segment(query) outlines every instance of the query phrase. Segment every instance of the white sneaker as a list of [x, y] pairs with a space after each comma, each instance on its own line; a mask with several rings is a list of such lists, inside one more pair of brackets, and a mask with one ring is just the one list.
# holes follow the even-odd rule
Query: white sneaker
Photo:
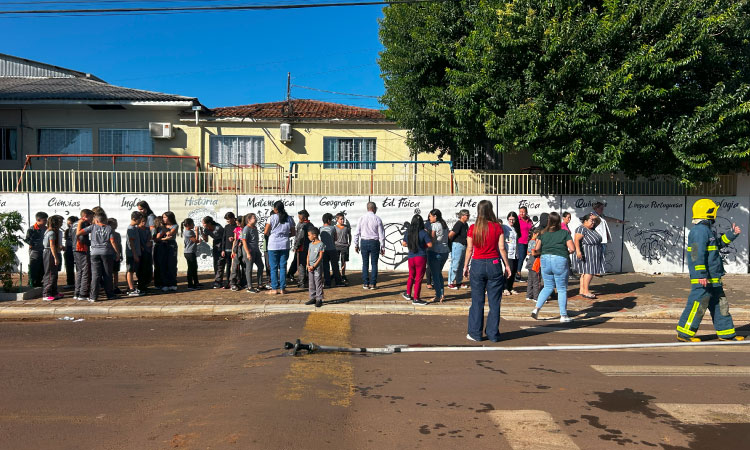
[[468, 340], [476, 342], [480, 342], [480, 340], [474, 338], [468, 334], [467, 333], [466, 337]]
[[177, 291], [177, 286], [170, 286], [169, 289], [171, 291]]
[[165, 286], [166, 287], [162, 287], [161, 290], [163, 292], [168, 292], [169, 290], [169, 288]]
[[536, 320], [538, 318], [538, 314], [539, 310], [540, 309], [534, 308], [531, 313], [531, 317]]
[[568, 323], [572, 321], [572, 319], [568, 316], [561, 316], [560, 318], [560, 322], [563, 323]]

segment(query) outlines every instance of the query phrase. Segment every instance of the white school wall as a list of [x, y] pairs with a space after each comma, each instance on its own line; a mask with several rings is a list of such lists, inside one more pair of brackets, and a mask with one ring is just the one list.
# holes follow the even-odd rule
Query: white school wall
[[[303, 196], [199, 195], [61, 194], [0, 194], [0, 212], [20, 211], [24, 219], [24, 227], [28, 228], [37, 210], [64, 216], [78, 215], [81, 209], [101, 205], [109, 216], [118, 219], [120, 234], [124, 236], [130, 215], [138, 201], [146, 200], [157, 215], [168, 210], [174, 211], [178, 222], [189, 216], [198, 224], [204, 216], [211, 216], [220, 224], [225, 225], [224, 214], [231, 211], [239, 215], [254, 212], [258, 217], [261, 231], [275, 200], [283, 200], [289, 213], [297, 220], [296, 212], [306, 208], [315, 227], [322, 224], [322, 215], [327, 212], [334, 214], [344, 211], [355, 236], [358, 221], [366, 212], [367, 201], [375, 202], [386, 229], [386, 253], [380, 257], [379, 270], [407, 271], [406, 253], [400, 243], [404, 225], [416, 212], [426, 218], [432, 208], [440, 209], [450, 228], [454, 225], [458, 210], [469, 209], [473, 224], [479, 200], [493, 201], [498, 217], [504, 219], [510, 211], [518, 211], [519, 206], [526, 206], [532, 219], [536, 221], [542, 212], [569, 211], [573, 217], [569, 226], [573, 232], [580, 223], [578, 217], [590, 211], [594, 201], [604, 201], [606, 216], [626, 220], [626, 224], [609, 223], [612, 240], [607, 247], [607, 269], [615, 272], [664, 273], [687, 273], [685, 248], [687, 236], [691, 227], [691, 206], [699, 197], [579, 196]], [[750, 195], [712, 199], [721, 205], [716, 226], [717, 230], [723, 232], [735, 222], [744, 232], [722, 253], [728, 273], [748, 273], [750, 213]], [[213, 264], [209, 244], [202, 243], [199, 247], [199, 271], [213, 271]], [[348, 271], [361, 271], [361, 256], [351, 248]], [[186, 271], [186, 263], [182, 254], [183, 240], [179, 237], [178, 270]], [[18, 256], [25, 270], [28, 264], [28, 251], [25, 247], [18, 250]]]

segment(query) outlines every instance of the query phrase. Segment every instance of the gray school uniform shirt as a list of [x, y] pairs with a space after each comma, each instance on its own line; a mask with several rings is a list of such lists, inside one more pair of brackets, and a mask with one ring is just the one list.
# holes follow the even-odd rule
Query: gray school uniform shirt
[[91, 255], [112, 255], [113, 250], [109, 239], [113, 237], [111, 226], [110, 228], [108, 225], [102, 226], [94, 224], [83, 229], [89, 234], [91, 242]]
[[317, 261], [319, 254], [325, 250], [324, 245], [322, 241], [318, 241], [317, 243], [310, 243], [308, 249], [308, 265], [313, 265]]
[[350, 245], [351, 239], [351, 228], [345, 222], [345, 226], [342, 228], [337, 225], [334, 225], [335, 235], [335, 243], [336, 249], [340, 251], [344, 251], [348, 249]]
[[62, 233], [59, 231], [55, 232], [55, 230], [47, 229], [43, 235], [42, 244], [44, 249], [51, 249], [51, 240], [54, 239], [56, 240], [56, 253], [60, 254], [60, 245], [61, 245], [60, 241], [62, 238]]
[[428, 250], [440, 254], [444, 254], [450, 252], [448, 241], [449, 228], [444, 228], [440, 222], [435, 222], [431, 224], [431, 230], [435, 232], [435, 238], [433, 242], [433, 246]]
[[251, 251], [260, 249], [259, 244], [259, 233], [256, 227], [245, 226], [241, 233], [241, 239], [247, 243], [248, 247]]
[[196, 237], [195, 231], [186, 229], [183, 234], [184, 240], [184, 254], [192, 254], [196, 253], [196, 243], [190, 240]]
[[[142, 246], [140, 233], [137, 226], [129, 225], [126, 231], [126, 256], [133, 257], [139, 257], [140, 259]], [[131, 244], [131, 239], [133, 239], [133, 244]]]
[[320, 228], [320, 239], [323, 243], [326, 251], [331, 251], [336, 250], [336, 241], [335, 243], [336, 231], [335, 226], [331, 225], [325, 225]]

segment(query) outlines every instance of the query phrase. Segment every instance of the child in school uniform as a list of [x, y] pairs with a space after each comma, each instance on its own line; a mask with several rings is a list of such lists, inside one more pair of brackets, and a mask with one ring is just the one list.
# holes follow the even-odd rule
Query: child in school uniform
[[335, 243], [336, 228], [333, 224], [333, 214], [327, 213], [322, 216], [323, 226], [320, 227], [320, 233], [319, 238], [324, 245], [325, 249], [322, 265], [325, 287], [327, 289], [332, 287], [332, 282], [335, 282], [336, 286], [340, 286], [344, 284], [339, 271], [338, 262], [339, 258]]
[[231, 268], [230, 289], [233, 291], [238, 291], [242, 285], [244, 280], [244, 263], [242, 259], [242, 242], [241, 238], [244, 222], [246, 216], [240, 216], [236, 218], [236, 225], [232, 231], [233, 235], [231, 254]]
[[44, 273], [43, 254], [43, 241], [47, 227], [48, 215], [44, 212], [37, 212], [35, 216], [36, 222], [27, 231], [24, 241], [29, 247], [29, 264], [28, 269], [29, 285], [33, 287], [41, 287]]
[[91, 225], [94, 215], [93, 211], [89, 209], [84, 209], [80, 211], [80, 218], [75, 224], [73, 233], [76, 237], [74, 252], [75, 272], [74, 300], [89, 300], [91, 281], [90, 246], [90, 239], [88, 235], [77, 233], [81, 230], [86, 228]]
[[107, 217], [105, 213], [101, 212], [95, 216], [94, 224], [77, 231], [78, 236], [85, 235], [89, 235], [91, 240], [91, 286], [88, 301], [96, 303], [101, 282], [103, 282], [106, 295], [108, 299], [112, 299], [116, 298], [113, 291], [112, 280], [112, 271], [114, 260], [119, 258], [111, 228], [107, 223]]
[[131, 212], [131, 220], [126, 232], [126, 247], [125, 251], [126, 269], [126, 280], [128, 287], [127, 295], [131, 297], [136, 297], [144, 294], [137, 288], [136, 279], [139, 273], [139, 266], [141, 262], [144, 249], [141, 244], [141, 240], [139, 230], [139, 226], [144, 216], [138, 211]]
[[78, 217], [74, 216], [67, 217], [67, 229], [64, 234], [64, 259], [66, 275], [66, 283], [65, 288], [71, 288], [75, 286], [75, 264], [74, 253], [76, 237], [75, 234], [75, 224], [78, 220]]
[[[262, 285], [262, 279], [264, 267], [260, 250], [259, 239], [259, 232], [256, 226], [257, 218], [256, 214], [250, 213], [245, 218], [241, 238], [241, 257], [245, 265], [245, 277], [247, 281], [247, 292], [255, 293], [259, 292]], [[257, 287], [254, 288], [252, 284], [252, 269], [254, 265], [257, 269]]]
[[122, 237], [117, 231], [118, 223], [115, 218], [109, 218], [107, 223], [111, 227], [115, 243], [114, 253], [121, 256], [113, 261], [113, 267], [112, 275], [113, 281], [113, 292], [116, 294], [122, 294], [122, 292], [119, 288], [119, 275], [123, 255], [122, 248]]
[[177, 291], [177, 258], [178, 248], [177, 243], [178, 225], [174, 213], [169, 211], [162, 214], [162, 220], [164, 232], [161, 238], [161, 242], [164, 247], [162, 266], [162, 282], [163, 284], [162, 291]]
[[156, 216], [153, 221], [153, 227], [151, 227], [151, 237], [153, 244], [153, 278], [155, 288], [163, 291], [164, 284], [162, 275], [164, 270], [165, 248], [162, 239], [165, 233], [161, 216]]
[[199, 289], [200, 285], [198, 279], [197, 245], [199, 241], [199, 237], [194, 230], [194, 222], [192, 218], [186, 218], [181, 225], [181, 233], [184, 240], [184, 254], [187, 264], [187, 286], [188, 291], [192, 291]]
[[58, 273], [62, 260], [62, 233], [60, 230], [63, 220], [61, 216], [55, 215], [49, 218], [49, 226], [46, 230], [43, 237], [43, 264], [44, 270], [42, 299], [45, 301], [52, 301], [63, 297], [58, 290]]
[[526, 267], [528, 271], [527, 290], [526, 299], [532, 301], [536, 302], [542, 288], [541, 273], [534, 270], [533, 269], [534, 264], [539, 257], [540, 256], [534, 256], [532, 252], [536, 247], [536, 243], [541, 230], [538, 228], [531, 229], [531, 237], [528, 244], [528, 255], [526, 261]]
[[348, 284], [348, 280], [346, 276], [346, 264], [349, 260], [349, 251], [352, 240], [351, 227], [343, 212], [341, 212], [336, 215], [335, 240], [335, 246], [339, 256], [341, 266], [340, 267], [340, 272], [344, 287]]
[[153, 278], [153, 251], [152, 232], [149, 225], [150, 219], [153, 223], [153, 218], [141, 212], [141, 218], [137, 229], [140, 242], [141, 255], [141, 259], [137, 266], [136, 272], [138, 281], [137, 286], [138, 295], [145, 295], [147, 291], [148, 286], [151, 282]]
[[310, 299], [305, 305], [315, 304], [316, 307], [322, 307], [323, 301], [324, 282], [321, 268], [325, 248], [324, 244], [320, 241], [318, 228], [310, 227], [307, 233], [309, 243], [307, 249], [306, 259], [307, 264], [306, 269], [308, 273], [308, 284]]

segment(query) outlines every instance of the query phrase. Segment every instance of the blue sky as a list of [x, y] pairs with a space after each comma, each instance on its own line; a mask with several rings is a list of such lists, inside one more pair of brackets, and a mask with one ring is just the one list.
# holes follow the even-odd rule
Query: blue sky
[[[113, 84], [143, 89], [197, 97], [208, 107], [226, 106], [284, 100], [287, 72], [292, 72], [292, 84], [340, 92], [379, 96], [384, 92], [376, 60], [381, 47], [378, 38], [378, 19], [383, 15], [381, 6], [356, 7], [266, 11], [230, 12], [142, 16], [0, 18], [0, 26], [5, 37], [0, 45], [0, 52], [91, 73]], [[379, 107], [376, 99], [344, 96], [293, 88], [292, 97], [308, 98], [367, 107]]]

